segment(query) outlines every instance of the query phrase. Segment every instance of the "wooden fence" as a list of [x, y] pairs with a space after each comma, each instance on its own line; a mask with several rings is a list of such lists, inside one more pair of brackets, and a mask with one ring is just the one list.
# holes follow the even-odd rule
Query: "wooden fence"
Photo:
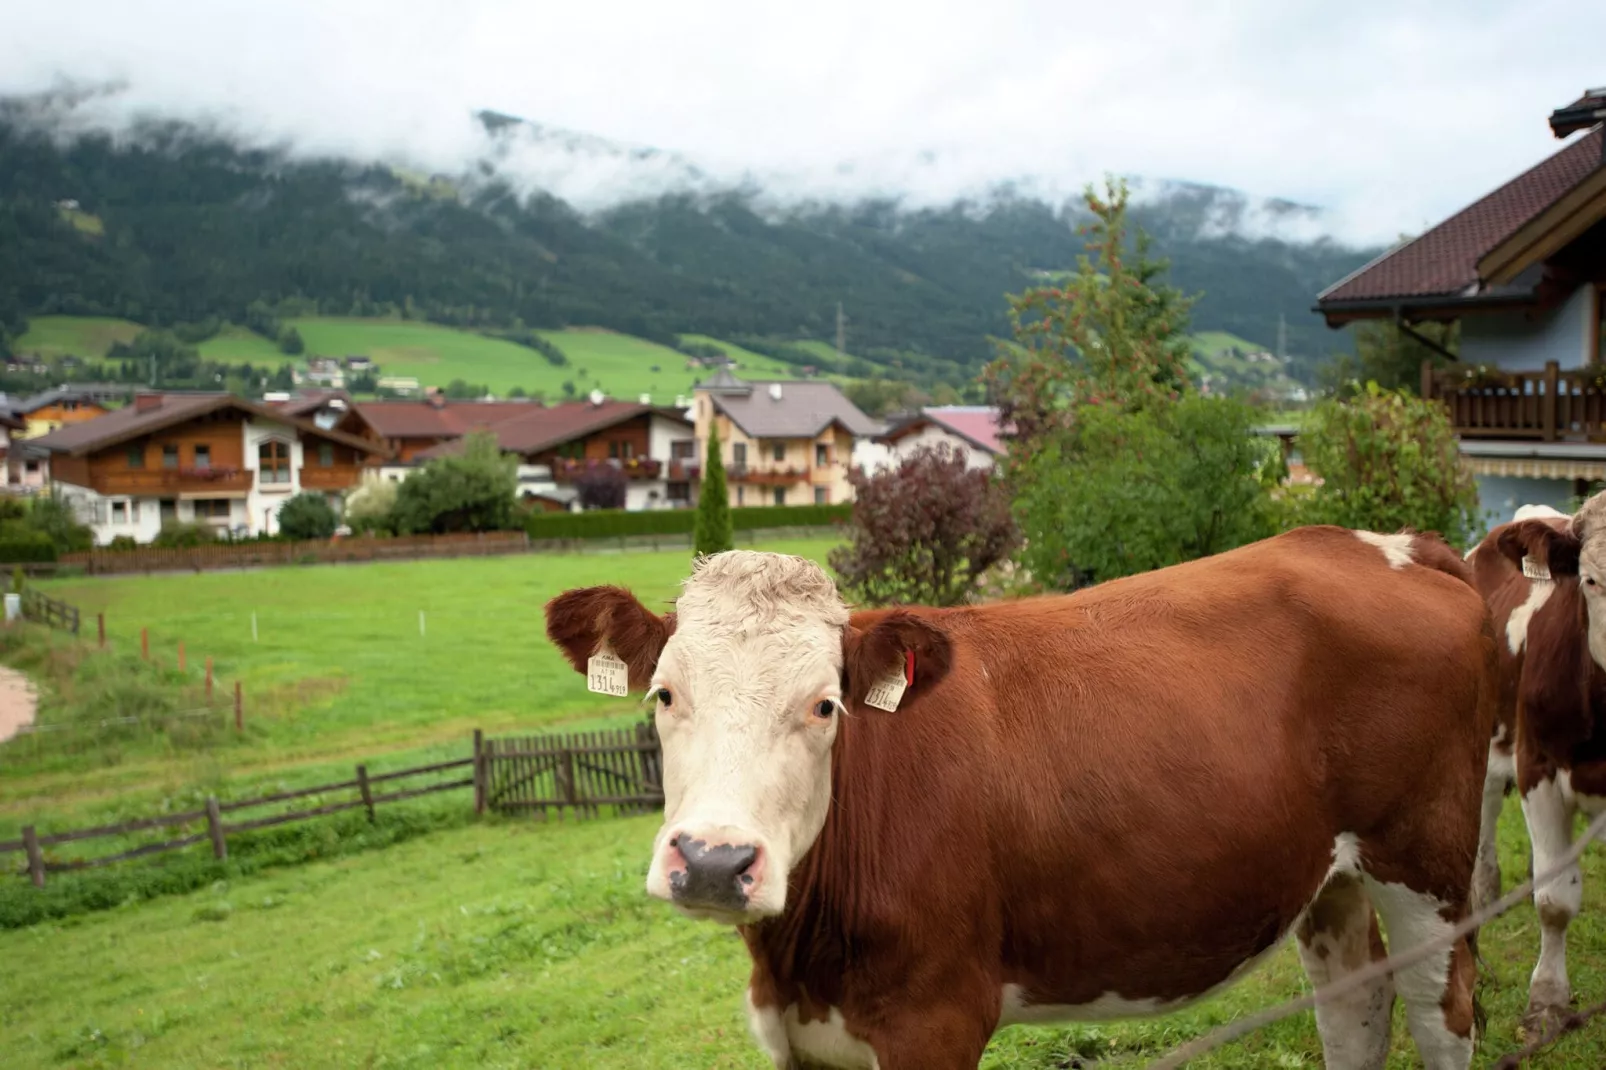
[[63, 601], [52, 598], [35, 589], [24, 586], [21, 596], [21, 610], [24, 618], [68, 631], [75, 636], [79, 634], [81, 613], [77, 607]]
[[[209, 796], [203, 809], [39, 836], [34, 826], [24, 826], [20, 840], [0, 841], [0, 854], [22, 852], [26, 857], [26, 873], [36, 887], [44, 887], [48, 873], [84, 869], [185, 848], [209, 840], [214, 858], [226, 859], [228, 835], [363, 807], [370, 822], [375, 820], [375, 806], [433, 793], [475, 786], [473, 776], [428, 784], [424, 786], [376, 794], [374, 786], [474, 765], [473, 758], [465, 758], [370, 776], [364, 765], [356, 766], [354, 779], [244, 800], [221, 802]], [[44, 848], [61, 844], [156, 829], [179, 828], [205, 821], [207, 829], [143, 845], [110, 855], [57, 861], [45, 859]], [[224, 815], [312, 796], [351, 791], [356, 797], [310, 808], [239, 821], [226, 821]]]
[[604, 731], [488, 739], [475, 732], [476, 811], [547, 814], [572, 810], [579, 816], [595, 816], [606, 806], [616, 814], [640, 813], [661, 807], [663, 800], [661, 749], [655, 726], [649, 721], [629, 728]]
[[389, 538], [357, 537], [323, 541], [219, 543], [187, 548], [143, 547], [127, 550], [98, 549], [60, 556], [59, 565], [83, 567], [90, 574], [173, 571], [195, 571], [315, 563], [333, 563], [447, 557], [495, 555], [525, 552], [530, 542], [524, 531], [489, 532], [409, 536]]

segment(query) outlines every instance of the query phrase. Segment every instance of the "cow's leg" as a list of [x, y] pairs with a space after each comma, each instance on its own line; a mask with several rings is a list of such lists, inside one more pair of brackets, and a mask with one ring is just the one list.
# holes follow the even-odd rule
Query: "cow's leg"
[[1498, 825], [1506, 793], [1515, 779], [1515, 766], [1510, 741], [1502, 741], [1505, 734], [1502, 730], [1490, 743], [1483, 795], [1479, 842], [1472, 889], [1472, 905], [1474, 910], [1482, 908], [1500, 898], [1502, 882], [1498, 853]]
[[[1301, 960], [1312, 985], [1318, 990], [1386, 955], [1367, 890], [1358, 878], [1340, 873], [1329, 881], [1309, 908], [1296, 933]], [[1315, 1013], [1324, 1053], [1324, 1065], [1331, 1070], [1383, 1070], [1389, 1051], [1394, 988], [1387, 974], [1367, 985], [1332, 999], [1319, 999]]]
[[[976, 1005], [956, 1000], [953, 1004], [919, 1009], [911, 1008], [883, 1025], [875, 1039], [876, 1070], [976, 1070], [997, 1023], [997, 1014], [977, 1016]], [[985, 993], [978, 993], [978, 998], [987, 999]]]
[[[1567, 1012], [1571, 997], [1566, 965], [1566, 930], [1581, 908], [1582, 883], [1580, 866], [1574, 862], [1533, 892], [1541, 930], [1540, 956], [1532, 975], [1528, 1007], [1522, 1025], [1528, 1034], [1546, 1028], [1554, 1018]], [[1553, 775], [1536, 781], [1521, 799], [1532, 846], [1534, 878], [1540, 878], [1570, 850], [1575, 806], [1565, 786]]]
[[[1474, 1050], [1474, 989], [1476, 969], [1468, 942], [1464, 936], [1420, 960], [1393, 972], [1395, 986], [1406, 1007], [1407, 1024], [1426, 1070], [1467, 1070]], [[1388, 933], [1390, 953], [1399, 954], [1428, 943], [1440, 944], [1467, 913], [1465, 890], [1455, 902], [1430, 892], [1414, 890], [1409, 884], [1378, 880], [1368, 876], [1367, 889]], [[1468, 874], [1462, 872], [1461, 887], [1466, 890]]]

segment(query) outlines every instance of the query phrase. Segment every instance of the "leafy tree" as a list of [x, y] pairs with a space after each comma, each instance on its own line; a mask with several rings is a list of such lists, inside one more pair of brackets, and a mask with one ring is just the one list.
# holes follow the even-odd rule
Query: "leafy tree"
[[486, 396], [490, 393], [488, 385], [469, 383], [459, 377], [450, 381], [442, 392], [446, 398], [454, 400], [472, 400]]
[[1027, 543], [1020, 560], [1038, 584], [1050, 589], [1066, 590], [1211, 555], [1274, 534], [1277, 519], [1270, 492], [1279, 470], [1280, 453], [1275, 444], [1252, 435], [1255, 410], [1237, 401], [1192, 395], [1170, 406], [1126, 412], [1111, 404], [1082, 407], [1071, 431], [1055, 437], [1028, 459], [1020, 475], [1016, 508]]
[[1463, 460], [1448, 411], [1440, 404], [1369, 382], [1355, 398], [1324, 400], [1309, 413], [1298, 437], [1305, 464], [1322, 482], [1313, 488], [1299, 488], [1290, 498], [1291, 519], [1296, 523], [1328, 523], [1358, 529], [1392, 533], [1406, 527], [1438, 533], [1454, 546], [1464, 550], [1481, 531], [1476, 482]]
[[1437, 348], [1426, 344], [1393, 321], [1364, 321], [1354, 326], [1355, 355], [1342, 354], [1318, 371], [1319, 386], [1326, 393], [1347, 398], [1365, 392], [1365, 383], [1374, 382], [1386, 390], [1403, 390], [1412, 394], [1420, 394], [1421, 368], [1424, 361], [1436, 368], [1450, 367], [1451, 362], [1438, 348], [1457, 354], [1459, 339], [1459, 321], [1448, 323], [1424, 323], [1413, 326], [1411, 330], [1437, 344]]
[[880, 417], [894, 411], [908, 411], [928, 402], [929, 398], [911, 383], [877, 378], [849, 383], [842, 388], [844, 395], [865, 413], [874, 417]]
[[291, 539], [298, 540], [328, 539], [333, 535], [339, 523], [339, 519], [323, 495], [303, 492], [292, 497], [281, 506], [278, 515], [279, 528], [282, 534]]
[[21, 540], [37, 537], [47, 540], [60, 553], [84, 551], [93, 547], [93, 534], [90, 528], [78, 520], [72, 507], [53, 487], [49, 493], [26, 499], [9, 497], [0, 498], [0, 539]]
[[848, 530], [849, 543], [832, 550], [828, 563], [842, 576], [844, 590], [853, 597], [873, 605], [896, 604], [954, 605], [969, 600], [979, 575], [1007, 556], [1020, 540], [1006, 491], [992, 471], [968, 468], [964, 454], [945, 445], [918, 449], [893, 467], [869, 476], [856, 469], [848, 477], [856, 493]]
[[621, 469], [611, 464], [599, 463], [586, 466], [576, 477], [574, 483], [581, 506], [586, 509], [622, 509], [626, 505], [628, 481]]
[[346, 501], [345, 520], [355, 534], [395, 534], [394, 509], [398, 494], [398, 484], [388, 480], [372, 480], [363, 483]]
[[293, 325], [285, 328], [278, 338], [278, 346], [281, 351], [289, 355], [302, 355], [305, 350], [305, 345], [298, 331]]
[[514, 386], [508, 393], [509, 399], [522, 399], [529, 396], [522, 386]]
[[729, 498], [717, 424], [710, 423], [710, 432], [694, 530], [694, 550], [697, 555], [713, 554], [734, 548]]
[[401, 534], [499, 530], [515, 527], [516, 458], [502, 454], [492, 433], [478, 430], [466, 436], [463, 452], [431, 461], [399, 485], [393, 515], [396, 530]]

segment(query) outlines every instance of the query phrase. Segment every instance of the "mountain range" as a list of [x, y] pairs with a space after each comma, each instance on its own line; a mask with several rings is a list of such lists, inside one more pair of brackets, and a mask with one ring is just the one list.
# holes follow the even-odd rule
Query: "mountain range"
[[[669, 343], [690, 332], [779, 352], [792, 342], [835, 340], [841, 308], [854, 375], [883, 374], [927, 383], [969, 381], [992, 352], [988, 338], [1008, 333], [1006, 296], [1076, 265], [1084, 216], [1079, 200], [1037, 183], [998, 184], [946, 204], [885, 193], [812, 197], [756, 178], [720, 179], [675, 154], [634, 148], [489, 112], [477, 116], [485, 137], [476, 158], [450, 172], [253, 145], [218, 129], [149, 118], [110, 131], [79, 120], [74, 100], [58, 96], [0, 98], [0, 330], [16, 335], [31, 314], [105, 315], [157, 326], [216, 319], [250, 324], [253, 309], [328, 315], [408, 315], [466, 327], [601, 327]], [[1308, 310], [1317, 291], [1377, 254], [1322, 236], [1319, 209], [1198, 184], [1137, 182], [1130, 215], [1170, 262], [1170, 282], [1200, 297], [1191, 326], [1286, 353], [1288, 375], [1309, 382], [1313, 366], [1349, 344]]]

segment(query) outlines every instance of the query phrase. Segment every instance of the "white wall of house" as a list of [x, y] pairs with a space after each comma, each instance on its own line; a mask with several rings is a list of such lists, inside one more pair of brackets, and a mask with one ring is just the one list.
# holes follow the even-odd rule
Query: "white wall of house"
[[869, 437], [857, 437], [854, 442], [851, 458], [851, 464], [869, 474], [873, 474], [893, 464], [893, 450], [889, 445]]
[[1596, 291], [1592, 285], [1580, 286], [1562, 305], [1546, 313], [1531, 316], [1517, 311], [1462, 316], [1460, 323], [1460, 361], [1464, 364], [1488, 364], [1512, 371], [1542, 371], [1547, 361], [1555, 361], [1563, 370], [1577, 368], [1589, 363], [1594, 324], [1599, 320]]
[[654, 415], [649, 418], [649, 432], [648, 457], [667, 463], [672, 457], [672, 444], [677, 441], [695, 441], [694, 428], [658, 415]]
[[902, 438], [891, 446], [891, 458], [894, 463], [900, 461], [923, 447], [946, 445], [962, 454], [966, 460], [967, 467], [973, 469], [992, 469], [996, 463], [996, 456], [988, 451], [977, 447], [962, 437], [934, 424], [928, 424], [919, 430]]
[[[278, 509], [300, 490], [300, 472], [303, 462], [303, 447], [295, 427], [261, 420], [243, 422], [245, 467], [252, 472], [252, 488], [245, 499], [250, 518], [248, 526], [252, 533], [278, 534]], [[261, 479], [259, 449], [262, 444], [276, 439], [289, 447], [289, 482], [265, 483]]]

